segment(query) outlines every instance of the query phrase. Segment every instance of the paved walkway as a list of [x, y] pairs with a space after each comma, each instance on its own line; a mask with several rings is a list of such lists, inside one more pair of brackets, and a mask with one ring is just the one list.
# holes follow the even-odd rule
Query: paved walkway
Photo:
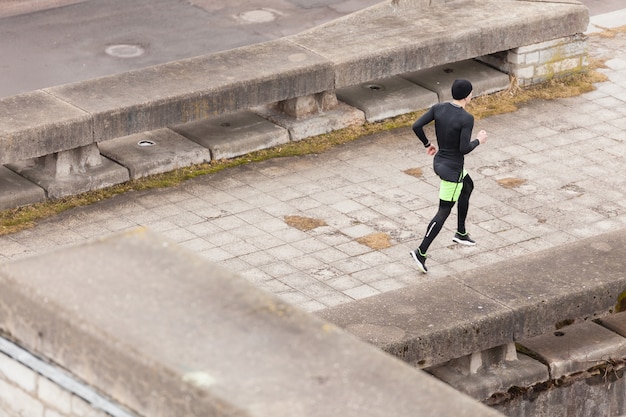
[[[284, 158], [244, 166], [194, 180], [176, 188], [130, 193], [88, 207], [72, 210], [25, 231], [0, 238], [0, 260], [6, 261], [49, 251], [140, 226], [151, 228], [205, 258], [236, 272], [261, 287], [310, 312], [399, 288], [425, 280], [444, 279], [448, 275], [626, 227], [626, 105], [626, 32], [612, 37], [590, 36], [590, 53], [593, 58], [607, 59], [604, 71], [611, 80], [597, 85], [597, 90], [574, 98], [534, 102], [515, 112], [477, 121], [475, 129], [486, 129], [491, 139], [466, 158], [466, 165], [477, 186], [471, 202], [468, 229], [479, 244], [475, 247], [460, 247], [451, 243], [457, 213], [453, 214], [430, 250], [429, 274], [420, 274], [407, 252], [418, 244], [436, 208], [438, 180], [432, 172], [431, 161], [409, 128], [367, 137], [316, 156]], [[304, 232], [288, 223], [285, 216], [298, 216], [319, 220], [323, 225]], [[361, 238], [389, 236], [390, 247], [373, 249]], [[423, 177], [406, 174], [406, 170], [421, 168]]]

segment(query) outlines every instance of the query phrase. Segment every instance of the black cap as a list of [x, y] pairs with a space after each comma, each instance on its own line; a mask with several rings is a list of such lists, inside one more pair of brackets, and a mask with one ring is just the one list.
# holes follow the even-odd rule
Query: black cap
[[460, 100], [464, 99], [469, 96], [473, 89], [473, 87], [469, 80], [462, 79], [458, 79], [453, 82], [453, 84], [451, 88], [452, 96], [455, 100]]

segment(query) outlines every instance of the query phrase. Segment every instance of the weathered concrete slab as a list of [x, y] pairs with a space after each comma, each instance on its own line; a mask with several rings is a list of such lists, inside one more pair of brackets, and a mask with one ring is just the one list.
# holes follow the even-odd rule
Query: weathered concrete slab
[[244, 111], [215, 117], [182, 125], [173, 126], [172, 129], [181, 135], [211, 150], [211, 155], [214, 160], [226, 159], [240, 156], [255, 151], [280, 145], [290, 141], [289, 134], [287, 130], [249, 111]]
[[615, 332], [623, 337], [626, 337], [626, 312], [623, 312], [603, 317], [598, 320], [599, 324]]
[[435, 93], [400, 77], [388, 78], [343, 88], [336, 91], [338, 99], [363, 111], [368, 122], [373, 122], [427, 108], [438, 102], [438, 98]]
[[489, 294], [496, 301], [511, 308], [517, 314], [515, 340], [531, 337], [553, 331], [556, 327], [579, 320], [605, 316], [608, 312], [613, 310], [619, 296], [626, 288], [626, 278], [623, 256], [626, 251], [626, 238], [620, 230], [524, 256], [480, 269], [480, 273], [460, 273], [456, 278], [470, 287], [483, 294]]
[[519, 344], [532, 354], [548, 365], [552, 379], [558, 379], [564, 376], [586, 371], [600, 365], [607, 364], [609, 361], [626, 357], [626, 338], [619, 335], [593, 322], [585, 322], [571, 325], [558, 330], [528, 339], [520, 340]]
[[172, 171], [178, 168], [211, 161], [211, 155], [210, 150], [189, 140], [169, 129], [159, 129], [99, 143], [100, 152], [107, 157], [115, 161], [129, 170], [130, 180], [156, 174]]
[[474, 88], [473, 93], [474, 97], [490, 94], [504, 90], [509, 87], [510, 81], [508, 75], [489, 66], [471, 59], [459, 62], [452, 63], [410, 73], [400, 75], [404, 78], [429, 90], [436, 92], [440, 102], [452, 100], [451, 87], [455, 79], [462, 78], [470, 80]]
[[502, 345], [501, 340], [513, 340], [515, 326], [513, 313], [505, 306], [455, 280], [439, 280], [416, 285], [320, 311], [319, 316], [334, 323], [366, 341], [393, 355], [398, 357], [414, 366], [424, 368], [440, 364], [452, 359], [483, 350], [483, 346], [492, 347]]
[[44, 189], [36, 185], [25, 178], [17, 174], [4, 166], [0, 166], [0, 210], [9, 209], [45, 201], [46, 197]]
[[427, 370], [432, 374], [461, 392], [469, 395], [480, 402], [486, 400], [494, 394], [505, 393], [512, 387], [530, 387], [538, 383], [549, 381], [548, 367], [540, 362], [525, 355], [519, 355], [519, 359], [515, 361], [507, 361], [503, 366], [493, 367], [481, 370], [475, 374], [465, 375], [452, 367], [446, 365]]
[[93, 127], [89, 114], [82, 110], [55, 98], [41, 91], [36, 91], [11, 97], [0, 99], [0, 155], [0, 165], [45, 155], [93, 143]]
[[313, 114], [307, 117], [295, 118], [288, 116], [274, 105], [270, 105], [254, 107], [252, 110], [260, 116], [288, 130], [291, 141], [297, 141], [318, 135], [328, 133], [335, 130], [339, 130], [350, 126], [363, 124], [365, 121], [364, 113], [360, 110], [339, 101], [337, 108], [318, 113]]
[[34, 164], [32, 160], [22, 161], [11, 164], [7, 164], [7, 167], [41, 187], [45, 190], [48, 198], [59, 198], [79, 194], [85, 192], [104, 188], [125, 182], [129, 180], [129, 173], [126, 168], [102, 156], [102, 164], [96, 167], [92, 167], [86, 172], [78, 172], [63, 176], [54, 176]]
[[230, 416], [271, 417], [289, 416], [399, 417], [452, 415], [464, 417], [502, 415], [466, 397], [430, 375], [415, 369], [342, 331], [331, 324], [303, 312], [256, 288], [246, 281], [143, 229], [140, 229], [32, 258], [0, 265], [0, 329], [28, 348], [65, 368], [125, 406], [146, 417], [179, 416]]
[[281, 39], [204, 56], [197, 57], [81, 82], [50, 88], [45, 91], [91, 114], [94, 119], [94, 134], [96, 142], [202, 119], [208, 117], [241, 110], [250, 107], [334, 89], [334, 76], [331, 64], [321, 57], [286, 40]]
[[450, 63], [585, 32], [589, 19], [587, 8], [574, 0], [566, 3], [507, 0], [460, 0], [452, 2], [438, 3], [430, 7], [414, 7], [414, 2], [387, 1], [290, 37], [291, 41], [327, 59], [335, 65], [336, 77], [336, 89]]
[[[428, 282], [367, 298], [321, 311], [319, 315], [384, 350], [417, 366], [432, 366], [476, 352], [550, 332], [562, 324], [607, 315], [614, 307], [619, 296], [626, 288], [626, 274], [623, 267], [623, 255], [626, 251], [626, 235], [620, 230], [462, 273], [443, 281]], [[456, 345], [443, 344], [443, 340], [457, 340]], [[423, 357], [433, 358], [431, 362], [423, 361]]]

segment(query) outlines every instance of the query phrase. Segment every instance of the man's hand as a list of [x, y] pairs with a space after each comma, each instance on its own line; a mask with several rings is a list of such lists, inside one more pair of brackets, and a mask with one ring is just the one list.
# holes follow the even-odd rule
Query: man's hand
[[482, 144], [486, 142], [487, 140], [487, 132], [484, 130], [482, 130], [478, 132], [477, 138], [480, 144]]
[[435, 146], [431, 144], [427, 149], [426, 147], [426, 151], [428, 155], [433, 156], [436, 154], [437, 150]]

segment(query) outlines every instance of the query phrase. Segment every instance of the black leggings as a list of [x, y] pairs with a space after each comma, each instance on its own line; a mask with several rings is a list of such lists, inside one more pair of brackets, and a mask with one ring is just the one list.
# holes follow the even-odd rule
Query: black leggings
[[[420, 253], [425, 254], [429, 247], [442, 229], [443, 225], [450, 214], [455, 204], [455, 201], [448, 201], [440, 200], [439, 204], [439, 208], [436, 214], [429, 224], [427, 228], [426, 234], [422, 242], [419, 247]], [[457, 231], [463, 234], [466, 233], [465, 222], [468, 213], [469, 205], [469, 199], [474, 187], [473, 181], [469, 175], [466, 175], [463, 180], [463, 186], [458, 201], [458, 222]]]

